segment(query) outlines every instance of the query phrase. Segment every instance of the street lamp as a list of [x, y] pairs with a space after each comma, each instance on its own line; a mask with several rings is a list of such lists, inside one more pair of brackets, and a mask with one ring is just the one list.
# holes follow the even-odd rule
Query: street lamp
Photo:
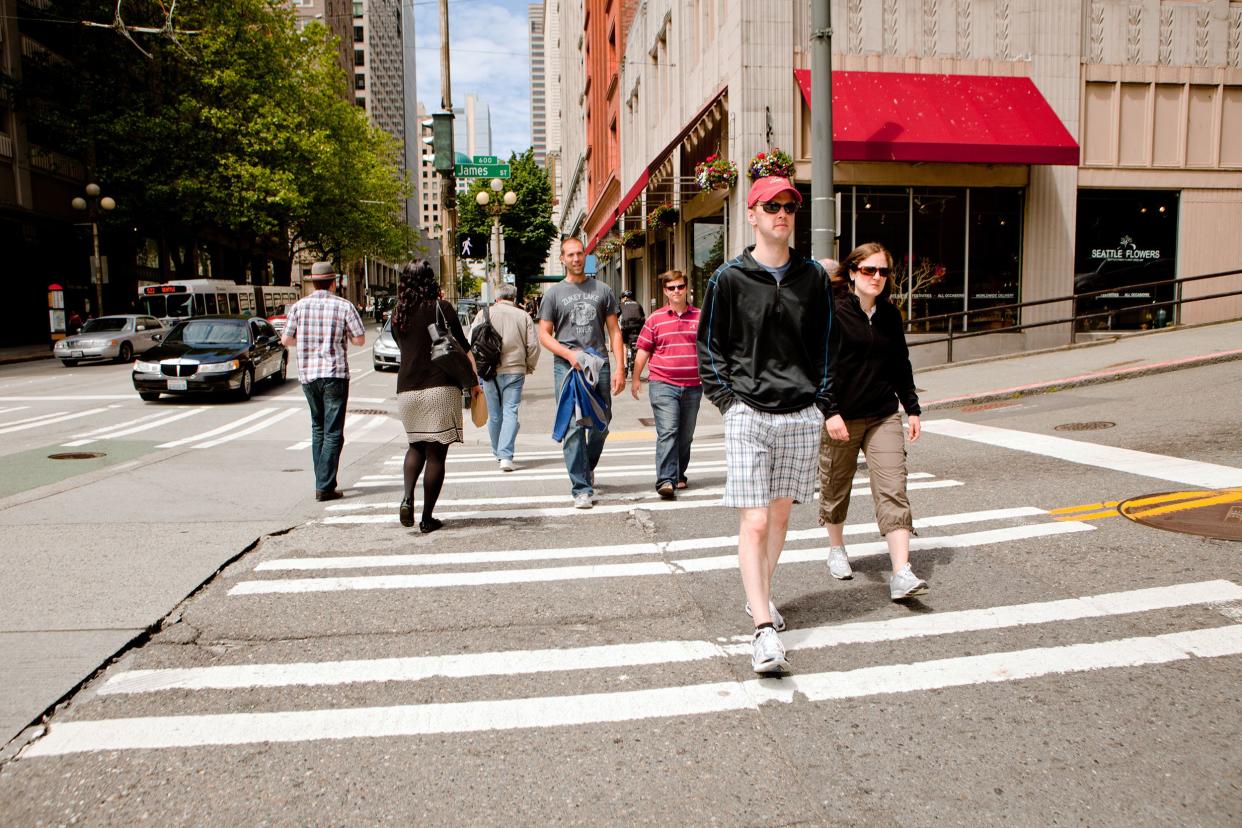
[[[499, 203], [492, 205], [491, 195], [485, 190], [481, 190], [475, 198], [477, 204], [491, 214], [493, 220], [492, 237], [492, 255], [494, 263], [493, 286], [493, 293], [500, 285], [502, 278], [501, 272], [502, 264], [502, 259], [500, 252], [501, 233], [500, 228], [500, 217], [506, 210], [516, 204], [517, 194], [511, 190], [505, 192]], [[504, 182], [498, 178], [493, 178], [489, 186], [498, 196], [504, 187]]]
[[89, 211], [88, 215], [92, 229], [93, 253], [91, 264], [92, 280], [95, 284], [96, 300], [96, 316], [103, 316], [103, 278], [98, 227], [98, 210], [110, 211], [116, 208], [116, 201], [108, 196], [101, 196], [101, 187], [93, 182], [87, 184], [84, 189], [87, 198], [77, 197], [72, 199], [71, 204], [74, 209], [82, 211]]

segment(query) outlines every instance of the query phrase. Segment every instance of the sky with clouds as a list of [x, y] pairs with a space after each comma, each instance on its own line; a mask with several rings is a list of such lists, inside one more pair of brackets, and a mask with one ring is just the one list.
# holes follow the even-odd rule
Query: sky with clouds
[[[530, 112], [528, 34], [528, 0], [448, 0], [453, 104], [457, 106], [464, 104], [466, 94], [473, 93], [490, 107], [494, 154], [506, 159], [511, 152], [522, 152], [530, 146]], [[439, 110], [441, 97], [439, 0], [414, 0], [418, 98], [430, 113]]]

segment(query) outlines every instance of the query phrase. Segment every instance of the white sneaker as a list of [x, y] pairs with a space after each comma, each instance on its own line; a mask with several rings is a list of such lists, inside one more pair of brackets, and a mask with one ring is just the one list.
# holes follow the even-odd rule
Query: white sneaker
[[778, 673], [789, 669], [784, 647], [774, 629], [765, 627], [756, 631], [753, 642], [752, 668], [756, 674], [767, 674]]
[[[783, 632], [786, 628], [786, 624], [781, 614], [778, 610], [773, 602], [769, 600], [769, 607], [771, 619], [774, 627], [777, 632]], [[751, 606], [748, 601], [745, 606], [745, 611], [747, 615], [753, 618], [753, 614]]]
[[926, 582], [913, 574], [910, 564], [906, 564], [903, 568], [893, 575], [890, 581], [890, 598], [894, 601], [898, 601], [927, 593], [929, 588]]
[[592, 496], [585, 492], [573, 496], [573, 502], [574, 508], [581, 509], [591, 509], [593, 506]]
[[832, 577], [842, 580], [852, 579], [853, 574], [845, 548], [842, 546], [830, 546], [828, 554], [828, 568]]
[[502, 472], [513, 472], [515, 469], [512, 459], [506, 458], [501, 458], [499, 461], [499, 467]]

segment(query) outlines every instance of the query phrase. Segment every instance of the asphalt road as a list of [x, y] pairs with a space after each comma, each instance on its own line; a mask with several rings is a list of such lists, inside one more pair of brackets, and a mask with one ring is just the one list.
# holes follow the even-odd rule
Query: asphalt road
[[[330, 504], [306, 503], [306, 454], [290, 450], [305, 424], [295, 415], [232, 443], [122, 470], [120, 489], [106, 478], [0, 511], [13, 534], [32, 523], [44, 533], [72, 507], [90, 517], [63, 530], [86, 540], [63, 558], [59, 580], [101, 618], [109, 596], [88, 545], [105, 537], [111, 525], [172, 533], [187, 525], [196, 540], [161, 550], [191, 557], [196, 543], [227, 547], [228, 532], [264, 533], [244, 522], [246, 504], [274, 497], [286, 510], [267, 522], [298, 528], [266, 538], [173, 612], [143, 646], [130, 650], [54, 714], [47, 729], [0, 769], [0, 812], [8, 824], [395, 823], [988, 824], [1237, 825], [1242, 819], [1242, 565], [1239, 543], [1153, 529], [1124, 518], [1110, 504], [1145, 495], [1242, 487], [1242, 445], [1236, 427], [1242, 380], [1235, 362], [1023, 399], [989, 408], [932, 412], [910, 453], [911, 495], [920, 534], [911, 560], [932, 591], [909, 605], [892, 604], [863, 471], [847, 528], [855, 579], [831, 580], [813, 503], [797, 507], [776, 585], [794, 674], [758, 682], [749, 670], [746, 615], [735, 560], [736, 515], [716, 504], [724, 478], [719, 416], [704, 408], [688, 491], [671, 505], [654, 498], [646, 402], [622, 401], [599, 475], [601, 505], [575, 512], [556, 447], [545, 435], [551, 393], [535, 375], [515, 474], [499, 474], [475, 432], [454, 450], [439, 513], [447, 528], [429, 537], [398, 526], [400, 435], [350, 446], [347, 499]], [[292, 389], [226, 413], [293, 406]], [[181, 520], [140, 521], [151, 509], [184, 511]], [[5, 630], [41, 608], [6, 608]], [[178, 421], [158, 440], [183, 440], [195, 429]], [[200, 494], [191, 505], [172, 480], [175, 471]], [[21, 393], [0, 374], [0, 408]], [[187, 418], [206, 432], [223, 408]], [[1057, 430], [1058, 425], [1104, 422], [1101, 430]], [[48, 431], [23, 451], [48, 454]], [[374, 375], [357, 378], [355, 399], [367, 394]], [[89, 430], [67, 422], [56, 439]], [[1167, 507], [1206, 499], [1159, 499]], [[158, 442], [138, 458], [162, 457]]]

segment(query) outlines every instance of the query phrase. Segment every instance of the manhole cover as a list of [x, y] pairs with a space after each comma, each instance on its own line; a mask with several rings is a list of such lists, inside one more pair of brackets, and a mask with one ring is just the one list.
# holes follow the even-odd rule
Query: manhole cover
[[1107, 429], [1115, 426], [1115, 422], [1103, 421], [1087, 421], [1089, 422], [1066, 423], [1055, 426], [1055, 430], [1066, 431], [1086, 431]]
[[655, 422], [654, 418], [646, 417], [637, 418], [641, 424], [647, 427], [655, 427]]
[[106, 456], [106, 453], [100, 452], [67, 452], [48, 455], [48, 459], [59, 460], [81, 460], [94, 459]]
[[365, 415], [370, 415], [389, 416], [390, 412], [380, 409], [349, 409], [350, 413]]
[[1141, 524], [1160, 529], [1216, 539], [1242, 541], [1242, 488], [1231, 489], [1166, 492], [1128, 499], [1119, 504], [1118, 510], [1124, 517]]

